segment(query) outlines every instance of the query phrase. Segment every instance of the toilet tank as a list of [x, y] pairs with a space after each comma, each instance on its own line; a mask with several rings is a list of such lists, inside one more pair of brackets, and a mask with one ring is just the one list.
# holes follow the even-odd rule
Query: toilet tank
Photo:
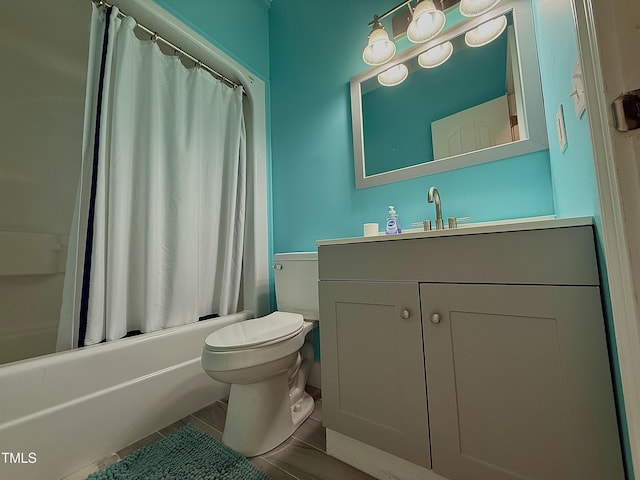
[[306, 320], [319, 320], [318, 272], [317, 252], [298, 252], [294, 253], [282, 253], [274, 255], [274, 270], [277, 306], [279, 311], [297, 313], [301, 313]]

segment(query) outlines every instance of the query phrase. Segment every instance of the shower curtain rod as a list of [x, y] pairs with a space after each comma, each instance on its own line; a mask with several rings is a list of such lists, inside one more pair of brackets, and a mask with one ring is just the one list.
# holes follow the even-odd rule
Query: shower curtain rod
[[[242, 89], [242, 85], [235, 82], [208, 66], [179, 47], [153, 31], [136, 21], [136, 26], [152, 36], [151, 37], [152, 41], [161, 41], [168, 46], [174, 49], [175, 53], [179, 53], [184, 56], [195, 62], [196, 67], [202, 68], [210, 73], [215, 77], [232, 88], [234, 89], [238, 87]], [[103, 0], [92, 0], [98, 8], [104, 7], [111, 8], [114, 6]], [[119, 11], [118, 16], [121, 18], [128, 16], [121, 11], [118, 6]], [[246, 93], [243, 88], [243, 95]]]

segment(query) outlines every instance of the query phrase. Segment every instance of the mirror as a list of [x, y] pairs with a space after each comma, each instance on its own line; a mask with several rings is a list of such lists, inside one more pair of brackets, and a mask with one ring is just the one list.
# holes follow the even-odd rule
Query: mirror
[[[356, 188], [363, 188], [465, 167], [547, 149], [547, 138], [530, 0], [511, 0], [479, 17], [463, 20], [429, 42], [417, 45], [402, 52], [387, 64], [367, 70], [351, 79], [351, 96]], [[507, 20], [507, 27], [497, 39], [481, 47], [467, 47], [464, 34], [481, 24], [504, 14]], [[433, 47], [450, 41], [454, 52], [445, 63], [433, 68], [421, 68], [417, 56]], [[382, 86], [378, 80], [378, 74], [402, 62], [410, 72], [405, 82], [392, 87]]]

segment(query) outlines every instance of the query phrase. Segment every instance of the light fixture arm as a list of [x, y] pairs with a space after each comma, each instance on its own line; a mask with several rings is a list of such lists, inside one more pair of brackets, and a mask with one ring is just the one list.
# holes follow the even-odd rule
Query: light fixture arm
[[383, 19], [399, 10], [406, 5], [408, 5], [410, 11], [412, 12], [411, 6], [410, 4], [412, 0], [407, 0], [400, 3], [388, 11], [379, 16], [374, 14], [374, 19], [367, 25], [372, 26], [376, 23], [378, 23]]

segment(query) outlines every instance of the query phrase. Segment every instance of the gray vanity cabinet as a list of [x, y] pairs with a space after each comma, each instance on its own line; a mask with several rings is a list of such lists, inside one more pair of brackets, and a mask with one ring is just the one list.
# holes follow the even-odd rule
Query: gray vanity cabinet
[[425, 467], [449, 480], [623, 480], [623, 473], [603, 319], [593, 233], [590, 224], [570, 227], [510, 231], [481, 234], [440, 234], [418, 238], [377, 239], [371, 242], [319, 242], [319, 278], [323, 403], [323, 419], [327, 428]]
[[353, 282], [332, 281], [319, 283], [320, 303], [322, 326], [320, 330], [322, 346], [321, 351], [323, 372], [340, 372], [336, 375], [323, 375], [323, 421], [327, 427], [422, 466], [430, 467], [430, 458], [427, 417], [425, 375], [423, 357], [422, 330], [418, 284], [403, 282]]
[[451, 480], [591, 479], [623, 479], [620, 461], [599, 292], [598, 287], [570, 286], [420, 284], [423, 318], [433, 471]]

